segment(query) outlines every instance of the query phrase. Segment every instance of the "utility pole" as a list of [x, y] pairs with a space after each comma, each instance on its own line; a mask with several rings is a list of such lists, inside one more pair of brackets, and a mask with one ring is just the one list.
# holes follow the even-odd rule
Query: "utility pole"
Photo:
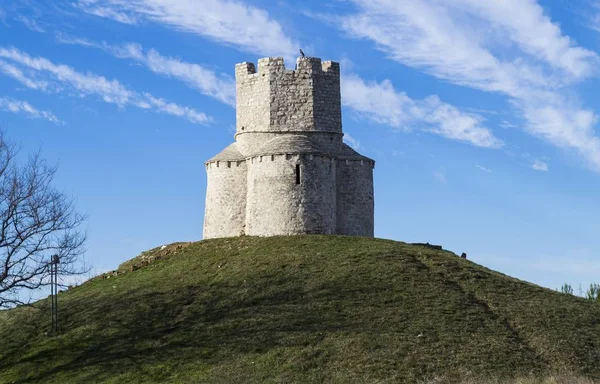
[[56, 254], [52, 256], [50, 263], [51, 291], [51, 302], [52, 332], [54, 333], [58, 331], [58, 280], [58, 272], [59, 256]]

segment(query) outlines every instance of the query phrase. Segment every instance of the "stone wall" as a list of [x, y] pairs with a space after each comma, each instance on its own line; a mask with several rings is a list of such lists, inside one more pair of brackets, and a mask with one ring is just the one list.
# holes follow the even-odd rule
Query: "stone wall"
[[[251, 159], [248, 165], [248, 188], [246, 222], [246, 234], [257, 236], [288, 235], [296, 234], [319, 233], [330, 234], [335, 233], [335, 200], [336, 196], [335, 185], [335, 162], [329, 157], [306, 155], [272, 155], [270, 156], [258, 156]], [[297, 184], [296, 174], [297, 164], [300, 171], [300, 180]]]
[[341, 104], [339, 64], [329, 61], [323, 62], [318, 58], [299, 58], [295, 70], [285, 69], [283, 57], [258, 59], [258, 72], [252, 63], [243, 63], [236, 65], [236, 132], [295, 131], [327, 131], [341, 133]]
[[322, 71], [316, 74], [313, 78], [314, 100], [314, 118], [315, 130], [322, 131], [327, 131], [342, 132], [341, 100], [340, 79], [339, 64], [335, 62], [327, 61], [322, 63]]
[[[270, 72], [270, 93], [271, 97], [270, 112], [270, 123], [269, 130], [282, 131], [305, 131], [314, 129], [314, 116], [313, 112], [314, 104], [314, 93], [312, 74], [313, 70], [309, 65], [305, 65], [297, 71], [287, 71], [280, 67], [274, 67], [283, 69], [277, 72]], [[262, 64], [259, 59], [259, 66]]]
[[210, 238], [231, 237], [244, 235], [246, 218], [246, 204], [247, 166], [246, 161], [217, 161], [206, 164], [207, 178], [207, 185], [205, 209], [204, 230], [203, 237], [206, 239]]
[[336, 233], [342, 235], [361, 236], [374, 237], [374, 200], [373, 177], [373, 164], [371, 160], [337, 160], [337, 202], [336, 206], [337, 216], [337, 226]]
[[249, 63], [236, 64], [236, 132], [251, 132], [267, 130], [270, 125], [270, 92], [269, 77], [264, 73], [256, 73], [254, 64]]

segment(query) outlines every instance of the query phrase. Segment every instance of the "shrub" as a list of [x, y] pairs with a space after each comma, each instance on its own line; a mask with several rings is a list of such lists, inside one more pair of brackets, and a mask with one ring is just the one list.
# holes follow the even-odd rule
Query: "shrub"
[[573, 295], [573, 290], [572, 286], [566, 283], [560, 288], [560, 292], [567, 294]]
[[593, 284], [590, 284], [590, 287], [586, 293], [586, 298], [590, 300], [597, 300], [599, 299], [600, 291], [600, 284], [595, 283], [591, 283]]

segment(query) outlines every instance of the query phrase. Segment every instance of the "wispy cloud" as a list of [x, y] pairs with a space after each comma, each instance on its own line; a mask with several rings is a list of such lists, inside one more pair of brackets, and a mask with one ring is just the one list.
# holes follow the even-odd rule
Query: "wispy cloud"
[[349, 134], [350, 133], [345, 132], [343, 137], [343, 141], [348, 145], [354, 149], [357, 150], [360, 148], [360, 141], [355, 138]]
[[[105, 102], [123, 107], [131, 105], [144, 109], [150, 109], [177, 116], [186, 117], [190, 122], [203, 124], [211, 121], [210, 117], [189, 107], [180, 106], [170, 103], [146, 93], [139, 93], [129, 89], [116, 80], [109, 80], [104, 77], [91, 73], [81, 73], [66, 65], [56, 64], [45, 58], [39, 57], [33, 57], [15, 48], [0, 48], [0, 58], [11, 61], [13, 65], [0, 61], [0, 71], [16, 79], [29, 88], [45, 90], [49, 83], [53, 82], [59, 84], [53, 88], [60, 91], [68, 90], [81, 97], [94, 95], [99, 97]], [[21, 70], [16, 65], [26, 68], [32, 72], [37, 78], [32, 79], [25, 76]], [[46, 88], [40, 85], [46, 83]]]
[[341, 27], [352, 37], [371, 40], [392, 59], [406, 65], [420, 69], [438, 78], [463, 86], [505, 95], [526, 120], [524, 126], [527, 131], [560, 147], [576, 149], [595, 169], [600, 170], [600, 143], [593, 130], [597, 115], [592, 111], [581, 107], [576, 99], [568, 97], [563, 89], [596, 73], [599, 66], [598, 54], [578, 46], [546, 16], [542, 7], [534, 0], [510, 0], [499, 2], [471, 0], [458, 0], [450, 2], [427, 0], [398, 2], [394, 0], [352, 0], [357, 9], [354, 13], [338, 19]]
[[[495, 147], [501, 144], [487, 129], [478, 127], [483, 118], [474, 114], [463, 113], [435, 97], [431, 97], [418, 103], [395, 91], [389, 82], [378, 84], [366, 84], [359, 78], [351, 76], [344, 83], [345, 94], [344, 103], [360, 113], [364, 113], [374, 120], [398, 127], [400, 123], [413, 126], [421, 125], [431, 132], [453, 139], [467, 141], [479, 146]], [[116, 57], [133, 60], [144, 65], [153, 72], [180, 80], [204, 94], [211, 96], [231, 106], [235, 106], [235, 81], [231, 78], [218, 76], [212, 71], [197, 64], [185, 62], [179, 59], [163, 56], [153, 48], [145, 52], [139, 44], [131, 43], [119, 45], [111, 45], [104, 42], [96, 42], [86, 39], [58, 34], [57, 38], [60, 43], [78, 45], [99, 48]], [[347, 136], [347, 143], [356, 149], [361, 143]], [[400, 104], [404, 104], [404, 110], [398, 108]], [[385, 109], [381, 108], [382, 103], [386, 105]]]
[[98, 16], [112, 19], [122, 23], [133, 24], [148, 21], [159, 23], [180, 31], [197, 34], [210, 39], [235, 46], [246, 51], [268, 55], [283, 55], [290, 58], [296, 55], [299, 45], [292, 39], [286, 35], [281, 25], [270, 17], [266, 11], [259, 8], [236, 1], [228, 0], [204, 0], [200, 3], [192, 0], [79, 0], [73, 4], [85, 12]]
[[59, 119], [51, 112], [37, 109], [27, 102], [4, 97], [0, 97], [0, 110], [20, 114], [25, 114], [27, 117], [37, 119], [44, 119], [58, 125], [64, 125], [64, 123]]
[[[393, 0], [353, 0], [359, 9], [358, 13], [342, 18], [342, 28], [353, 36], [372, 40], [393, 59], [415, 67], [424, 68], [430, 73], [453, 82], [489, 91], [498, 91], [514, 96], [519, 96], [524, 88], [535, 86], [558, 86], [569, 80], [585, 77], [597, 70], [598, 58], [594, 52], [575, 46], [568, 37], [562, 35], [559, 28], [543, 15], [543, 9], [532, 0], [510, 0], [502, 2], [484, 2], [473, 0], [460, 0], [441, 3], [432, 0], [410, 1], [400, 4]], [[500, 38], [506, 39], [523, 49], [511, 59], [498, 57], [487, 47], [502, 48]], [[477, 33], [477, 26], [488, 25], [489, 33]]]
[[508, 121], [504, 120], [499, 125], [499, 127], [504, 128], [510, 129], [513, 128], [517, 128], [517, 125]]
[[87, 13], [104, 18], [108, 18], [112, 19], [121, 23], [133, 25], [138, 23], [138, 19], [135, 15], [131, 15], [124, 11], [119, 11], [118, 5], [117, 7], [106, 6], [96, 5], [100, 2], [95, 1], [83, 0], [85, 1], [80, 1], [77, 5]]
[[63, 32], [59, 32], [55, 34], [56, 42], [63, 44], [78, 45], [82, 46], [98, 48], [102, 48], [104, 44], [101, 44], [91, 40], [84, 38], [77, 37], [62, 33]]
[[5, 74], [5, 75], [14, 79], [18, 81], [27, 87], [32, 89], [43, 90], [48, 89], [49, 85], [47, 81], [37, 79], [33, 79], [25, 75], [23, 71], [15, 66], [8, 63], [0, 59], [0, 72]]
[[35, 19], [21, 15], [20, 15], [15, 18], [29, 29], [33, 31], [41, 33], [45, 33], [46, 32], [44, 28], [38, 24], [38, 23]]
[[431, 96], [421, 100], [414, 100], [402, 92], [396, 91], [389, 80], [385, 80], [380, 83], [374, 82], [367, 83], [355, 75], [347, 75], [342, 77], [342, 100], [343, 104], [353, 109], [371, 120], [401, 129], [419, 128], [450, 139], [468, 142], [474, 145], [482, 147], [496, 148], [502, 146], [502, 141], [494, 136], [490, 130], [483, 126], [483, 119], [480, 115], [462, 112], [457, 108], [440, 100], [437, 96]]
[[548, 164], [540, 160], [535, 160], [532, 165], [532, 169], [539, 171], [547, 172], [548, 170]]
[[171, 102], [165, 101], [164, 99], [153, 97], [151, 94], [143, 93], [144, 99], [136, 104], [139, 107], [145, 108], [148, 104], [150, 105], [149, 109], [153, 108], [161, 112], [172, 115], [186, 118], [192, 122], [197, 123], [207, 123], [210, 119], [203, 113], [199, 112], [192, 108], [185, 106], [181, 106]]
[[84, 39], [61, 35], [56, 37], [60, 43], [79, 45], [98, 48], [116, 57], [124, 59], [130, 59], [142, 64], [155, 73], [174, 78], [183, 82], [202, 93], [231, 106], [235, 106], [235, 82], [232, 77], [223, 76], [219, 76], [213, 71], [198, 64], [186, 62], [176, 58], [162, 56], [156, 49], [150, 49], [145, 51], [140, 44], [131, 43], [120, 45], [110, 45], [105, 42], [99, 43]]
[[578, 46], [567, 36], [563, 34], [559, 26], [551, 21], [536, 0], [509, 0], [484, 2], [477, 0], [456, 0], [453, 5], [461, 10], [472, 14], [484, 20], [491, 21], [497, 28], [502, 30], [508, 35], [510, 40], [515, 43], [526, 53], [565, 73], [578, 78], [585, 77], [597, 71], [598, 59], [597, 54], [587, 49]]
[[81, 95], [86, 95], [96, 94], [101, 96], [104, 101], [122, 106], [129, 104], [134, 97], [135, 93], [129, 90], [124, 86], [115, 80], [109, 80], [102, 76], [89, 73], [85, 74], [81, 73], [66, 65], [56, 64], [45, 58], [39, 57], [33, 57], [15, 48], [0, 48], [0, 57], [27, 68], [34, 71], [39, 75], [49, 75], [55, 80], [62, 84], [69, 85]]
[[584, 21], [584, 24], [589, 28], [598, 32], [600, 32], [600, 3], [595, 2], [592, 0], [584, 2], [581, 2], [582, 8], [579, 12], [579, 14]]
[[483, 166], [482, 166], [478, 164], [476, 164], [476, 168], [478, 168], [480, 170], [488, 173], [492, 173], [492, 170]]

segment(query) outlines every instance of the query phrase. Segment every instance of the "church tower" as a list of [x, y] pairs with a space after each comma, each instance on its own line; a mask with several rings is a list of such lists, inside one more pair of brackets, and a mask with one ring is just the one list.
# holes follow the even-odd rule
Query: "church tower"
[[234, 142], [206, 163], [208, 177], [204, 227], [204, 239], [245, 235], [262, 236], [305, 234], [331, 234], [373, 236], [373, 175], [374, 161], [357, 153], [343, 142], [339, 63], [301, 56], [294, 70], [285, 69], [283, 58], [263, 58], [258, 61], [258, 68], [247, 62], [236, 65], [236, 133]]

